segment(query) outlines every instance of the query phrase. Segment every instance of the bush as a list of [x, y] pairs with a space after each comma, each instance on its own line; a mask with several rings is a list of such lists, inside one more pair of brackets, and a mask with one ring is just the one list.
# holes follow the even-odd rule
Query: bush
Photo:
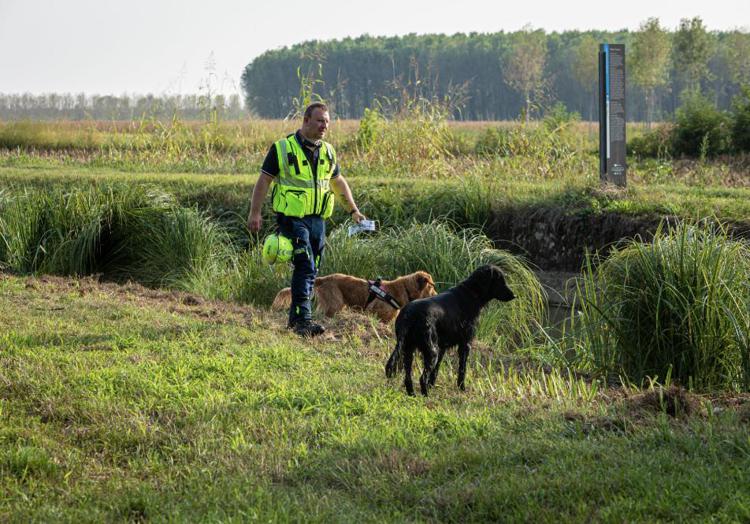
[[702, 158], [715, 156], [728, 151], [730, 143], [729, 122], [727, 115], [718, 109], [708, 100], [697, 92], [687, 96], [682, 106], [677, 110], [676, 119], [676, 124], [673, 135], [673, 149], [676, 154]]
[[556, 132], [561, 131], [580, 121], [580, 114], [577, 112], [568, 110], [564, 103], [560, 102], [556, 102], [552, 107], [547, 109], [543, 122], [544, 127], [546, 128], [548, 132]]
[[733, 101], [732, 130], [732, 140], [734, 149], [740, 152], [750, 152], [750, 86], [744, 86], [741, 94], [736, 97]]
[[582, 308], [580, 317], [573, 320], [578, 355], [585, 367], [613, 376], [624, 375], [637, 383], [650, 377], [662, 380], [670, 376], [682, 385], [704, 390], [725, 389], [750, 390], [750, 248], [746, 243], [730, 240], [724, 231], [715, 226], [683, 224], [668, 232], [660, 227], [652, 243], [634, 242], [614, 252], [595, 271], [590, 264], [578, 290], [578, 302]]
[[660, 125], [654, 129], [643, 134], [632, 138], [628, 143], [627, 148], [629, 152], [638, 157], [647, 158], [670, 158], [673, 154], [673, 143], [674, 127], [670, 125]]
[[365, 153], [369, 152], [377, 146], [378, 142], [378, 138], [383, 132], [386, 125], [386, 121], [377, 108], [373, 109], [365, 108], [363, 116], [359, 123], [358, 130], [355, 139], [356, 145], [360, 152]]

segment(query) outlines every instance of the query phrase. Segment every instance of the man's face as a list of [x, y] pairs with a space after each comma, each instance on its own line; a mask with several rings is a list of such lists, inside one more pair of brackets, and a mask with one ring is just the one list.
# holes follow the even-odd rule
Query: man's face
[[303, 118], [302, 132], [305, 137], [312, 140], [319, 140], [324, 137], [330, 122], [329, 113], [319, 108], [315, 108], [309, 118]]

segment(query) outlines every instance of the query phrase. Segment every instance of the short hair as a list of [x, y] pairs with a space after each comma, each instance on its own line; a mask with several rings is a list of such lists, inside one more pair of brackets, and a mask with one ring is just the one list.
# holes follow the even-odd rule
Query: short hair
[[304, 113], [304, 118], [307, 119], [311, 118], [314, 110], [318, 108], [326, 112], [330, 111], [325, 103], [321, 102], [314, 102], [307, 106]]

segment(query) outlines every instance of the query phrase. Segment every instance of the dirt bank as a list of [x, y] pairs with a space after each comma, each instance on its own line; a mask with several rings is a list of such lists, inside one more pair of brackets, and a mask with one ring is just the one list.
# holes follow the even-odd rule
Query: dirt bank
[[[662, 219], [676, 225], [678, 218], [652, 215], [627, 215], [619, 213], [601, 213], [567, 214], [564, 209], [537, 207], [519, 210], [515, 209], [495, 213], [486, 228], [486, 233], [499, 247], [522, 255], [542, 270], [569, 271], [575, 272], [580, 270], [587, 252], [607, 253], [610, 248], [637, 236], [649, 242]], [[750, 218], [745, 222], [727, 222], [730, 233], [737, 238], [750, 239]]]

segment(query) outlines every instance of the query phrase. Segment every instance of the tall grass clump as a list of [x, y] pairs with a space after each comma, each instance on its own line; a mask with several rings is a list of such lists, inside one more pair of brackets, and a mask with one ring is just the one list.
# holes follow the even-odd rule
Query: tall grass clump
[[398, 174], [408, 176], [424, 176], [437, 177], [451, 174], [451, 165], [447, 160], [453, 157], [450, 146], [454, 135], [448, 130], [447, 120], [450, 109], [445, 105], [420, 99], [406, 101], [394, 112], [378, 108], [366, 109], [354, 139], [355, 153], [363, 165], [364, 174]]
[[331, 233], [323, 271], [328, 272], [342, 272], [369, 279], [379, 276], [389, 279], [419, 270], [428, 271], [434, 278], [439, 291], [445, 290], [463, 280], [476, 268], [487, 263], [495, 264], [501, 268], [511, 288], [518, 298], [507, 304], [491, 303], [483, 312], [477, 332], [478, 337], [488, 343], [514, 348], [521, 347], [530, 341], [545, 314], [545, 295], [536, 277], [523, 260], [503, 250], [494, 249], [491, 240], [475, 228], [458, 229], [441, 220], [423, 224], [415, 223], [409, 226], [388, 228], [368, 237], [348, 237], [344, 225]]
[[6, 269], [21, 273], [45, 273], [65, 275], [81, 275], [100, 273], [112, 278], [137, 280], [145, 284], [177, 286], [194, 272], [213, 268], [217, 271], [228, 255], [227, 235], [215, 224], [194, 210], [180, 207], [172, 196], [144, 186], [113, 185], [68, 191], [60, 189], [18, 192], [0, 199], [0, 264]]
[[226, 268], [232, 253], [227, 234], [218, 224], [190, 208], [174, 207], [165, 213], [148, 210], [126, 217], [130, 220], [124, 224], [130, 231], [111, 251], [115, 255], [107, 264], [106, 271], [116, 278], [136, 280], [147, 285], [170, 287], [193, 291], [196, 278], [220, 275]]
[[615, 251], [595, 270], [590, 263], [578, 289], [578, 301], [581, 308], [580, 316], [573, 321], [577, 355], [584, 367], [610, 375], [624, 375], [628, 380], [640, 383], [649, 378], [658, 380], [671, 379], [686, 386], [701, 390], [750, 390], [750, 247], [744, 242], [731, 240], [720, 226], [703, 224], [682, 224], [669, 231], [661, 225], [651, 243], [635, 241]]
[[526, 122], [487, 128], [479, 135], [475, 147], [475, 151], [479, 156], [492, 157], [496, 156], [507, 157], [521, 156], [533, 158], [542, 161], [558, 162], [574, 155], [581, 146], [576, 141], [575, 125], [581, 120], [578, 113], [568, 111], [564, 104], [558, 103], [547, 110], [545, 117], [539, 125], [531, 125]]
[[0, 148], [11, 149], [39, 150], [90, 149], [98, 148], [104, 141], [104, 135], [92, 127], [72, 127], [54, 123], [26, 121], [21, 121], [0, 125]]

